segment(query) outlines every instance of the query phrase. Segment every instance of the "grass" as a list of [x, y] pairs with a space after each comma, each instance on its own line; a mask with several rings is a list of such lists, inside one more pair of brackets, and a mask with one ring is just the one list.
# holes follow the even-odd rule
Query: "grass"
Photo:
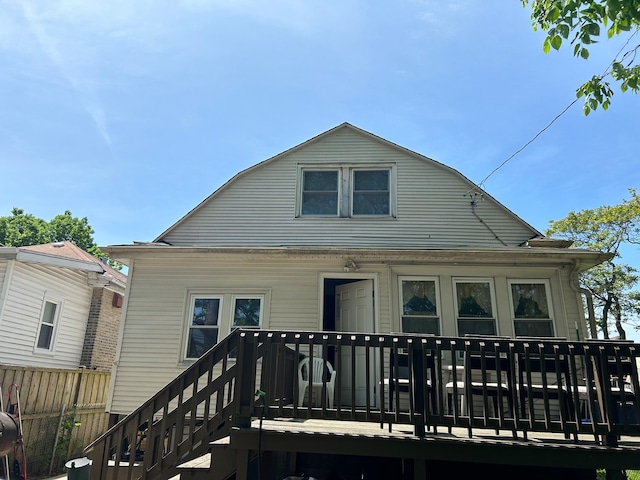
[[[626, 470], [627, 479], [630, 480], [640, 480], [640, 470]], [[598, 470], [597, 473], [596, 479], [599, 480], [605, 480], [606, 478], [606, 471], [604, 470]]]

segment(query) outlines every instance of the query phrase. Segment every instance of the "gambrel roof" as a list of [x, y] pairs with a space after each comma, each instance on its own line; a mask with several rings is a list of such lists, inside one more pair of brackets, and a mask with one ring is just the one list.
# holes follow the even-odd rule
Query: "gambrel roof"
[[[492, 197], [455, 169], [347, 123], [343, 123], [307, 141], [238, 173], [177, 222], [157, 237], [154, 241], [179, 246], [236, 246], [259, 247], [300, 246], [327, 246], [393, 248], [433, 248], [475, 246], [494, 247], [512, 247], [525, 244], [530, 239], [542, 237], [541, 233]], [[301, 218], [297, 205], [299, 197], [300, 169], [307, 167], [346, 166], [363, 168], [384, 165], [394, 168], [396, 211], [393, 219], [365, 218]]]

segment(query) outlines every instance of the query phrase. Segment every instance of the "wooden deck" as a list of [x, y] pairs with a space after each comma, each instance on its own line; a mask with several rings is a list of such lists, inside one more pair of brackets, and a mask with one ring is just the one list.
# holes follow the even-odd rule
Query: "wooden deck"
[[[478, 472], [498, 478], [595, 480], [596, 469], [607, 469], [607, 478], [621, 479], [623, 469], [640, 469], [640, 405], [634, 392], [640, 392], [640, 381], [635, 361], [640, 357], [639, 345], [622, 342], [572, 342], [561, 339], [510, 339], [498, 337], [442, 337], [411, 335], [379, 335], [306, 332], [235, 331], [85, 450], [92, 460], [92, 480], [164, 480], [180, 474], [182, 480], [254, 479], [262, 471], [261, 480], [277, 480], [306, 471], [306, 477], [331, 478], [331, 472], [340, 471], [336, 478], [360, 480], [364, 478], [424, 479], [429, 469], [454, 469], [457, 476], [479, 476]], [[317, 386], [311, 379], [300, 380], [298, 368], [306, 358], [334, 359], [335, 377], [322, 376]], [[135, 465], [103, 469], [128, 445], [137, 445], [139, 436], [145, 436], [144, 463], [139, 474]], [[180, 466], [187, 459], [198, 459], [204, 468]], [[354, 358], [367, 358], [359, 369]], [[263, 473], [278, 472], [276, 477], [265, 477]]]
[[[382, 429], [378, 423], [311, 419], [254, 420], [249, 428], [233, 428], [229, 436], [214, 443], [212, 447], [224, 446], [226, 456], [241, 458], [245, 455], [254, 459], [254, 470], [246, 472], [246, 478], [253, 478], [257, 474], [255, 462], [259, 450], [266, 465], [262, 467], [262, 479], [280, 479], [291, 473], [281, 469], [284, 462], [288, 468], [297, 468], [296, 473], [317, 478], [331, 478], [339, 468], [339, 478], [400, 478], [384, 473], [390, 462], [411, 462], [411, 473], [401, 478], [428, 478], [431, 470], [454, 469], [459, 472], [494, 472], [498, 478], [507, 478], [503, 472], [518, 472], [518, 478], [595, 478], [596, 469], [621, 470], [635, 464], [640, 469], [639, 442], [629, 436], [620, 438], [618, 447], [614, 449], [598, 444], [593, 436], [581, 436], [577, 439], [566, 439], [560, 434], [541, 434], [529, 435], [527, 441], [520, 435], [515, 440], [511, 432], [496, 432], [492, 430], [475, 430], [470, 438], [467, 429], [457, 428], [436, 432], [430, 431], [423, 437], [416, 436], [410, 425], [396, 425], [390, 432], [387, 424]], [[215, 478], [220, 469], [216, 462], [218, 448], [212, 448], [212, 452], [184, 464], [179, 468], [182, 480], [199, 480]], [[360, 460], [360, 465], [376, 465], [368, 470], [361, 466], [361, 474], [345, 471], [343, 459]], [[304, 461], [305, 456], [317, 459], [311, 463]]]
[[[511, 431], [502, 431], [474, 429], [471, 439], [467, 429], [453, 427], [450, 432], [445, 428], [427, 432], [423, 439], [415, 435], [410, 425], [394, 425], [390, 433], [387, 424], [382, 429], [378, 423], [309, 419], [263, 420], [261, 447], [263, 451], [309, 452], [331, 454], [378, 456], [404, 458], [418, 458], [429, 460], [507, 464], [523, 466], [530, 465], [552, 467], [580, 466], [584, 468], [640, 469], [640, 440], [636, 437], [621, 437], [615, 449], [598, 444], [592, 435], [579, 435], [577, 443], [573, 438], [567, 439], [561, 434], [543, 433], [529, 434], [526, 441], [520, 434], [515, 440]], [[250, 429], [233, 429], [230, 436], [230, 444], [237, 448], [248, 448], [257, 452], [260, 421], [254, 420]]]

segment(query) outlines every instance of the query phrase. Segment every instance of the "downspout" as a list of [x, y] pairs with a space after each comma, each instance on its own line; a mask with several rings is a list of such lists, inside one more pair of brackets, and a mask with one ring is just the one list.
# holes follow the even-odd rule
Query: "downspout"
[[[593, 297], [590, 291], [580, 286], [578, 279], [578, 273], [580, 264], [580, 260], [576, 259], [573, 263], [573, 267], [570, 276], [570, 283], [571, 287], [577, 294], [581, 294], [585, 296], [587, 304], [587, 308], [589, 328], [592, 340], [593, 339], [597, 338], [597, 327], [595, 319], [595, 313], [593, 305]], [[575, 330], [579, 331], [577, 325]]]

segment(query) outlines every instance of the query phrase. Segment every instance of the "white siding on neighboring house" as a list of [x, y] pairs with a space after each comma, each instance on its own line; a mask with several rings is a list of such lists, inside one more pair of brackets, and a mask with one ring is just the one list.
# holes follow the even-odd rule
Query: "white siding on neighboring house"
[[[41, 265], [15, 262], [12, 269], [11, 280], [6, 289], [4, 303], [1, 313], [0, 326], [2, 330], [2, 342], [0, 342], [0, 362], [28, 366], [67, 368], [75, 368], [79, 366], [91, 297], [91, 289], [87, 284], [86, 273], [58, 267], [53, 268]], [[34, 351], [39, 329], [43, 306], [46, 299], [58, 302], [59, 311], [53, 341], [53, 348], [52, 352]]]
[[[473, 184], [453, 170], [437, 162], [377, 140], [358, 131], [345, 127], [302, 147], [265, 162], [240, 174], [208, 199], [159, 239], [174, 245], [261, 246], [300, 245], [309, 246], [367, 246], [384, 248], [482, 246], [499, 247], [505, 245], [518, 246], [538, 233], [490, 197], [473, 196]], [[396, 218], [296, 218], [297, 185], [300, 166], [346, 164], [363, 166], [392, 165], [396, 176]], [[472, 209], [471, 200], [477, 201]]]

